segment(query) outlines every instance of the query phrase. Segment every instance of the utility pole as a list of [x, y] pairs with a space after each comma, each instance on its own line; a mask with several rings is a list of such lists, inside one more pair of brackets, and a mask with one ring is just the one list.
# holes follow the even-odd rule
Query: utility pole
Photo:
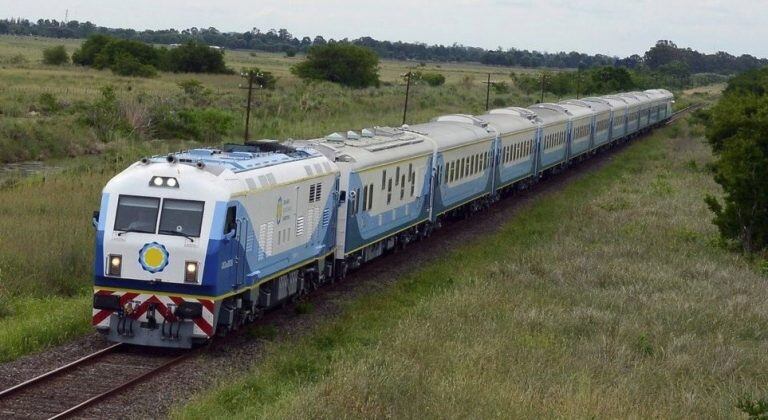
[[545, 80], [545, 74], [546, 73], [542, 72], [541, 77], [541, 98], [540, 103], [542, 103], [544, 102], [544, 98]]
[[488, 76], [486, 84], [487, 84], [486, 99], [486, 104], [485, 108], [487, 112], [489, 109], [489, 98], [490, 96], [491, 80], [490, 81], [491, 75], [492, 74], [488, 73]]
[[488, 73], [487, 80], [488, 81], [483, 83], [487, 84], [486, 94], [486, 102], [485, 107], [486, 111], [489, 110], [489, 106], [490, 92], [491, 86], [496, 84], [496, 82], [492, 82], [491, 79], [491, 75], [492, 74]]
[[404, 76], [408, 77], [407, 78], [404, 107], [402, 125], [406, 124], [407, 113], [408, 107], [409, 93], [411, 81], [412, 73], [413, 72], [409, 71]]
[[248, 90], [247, 98], [246, 111], [246, 117], [244, 135], [244, 143], [249, 140], [250, 116], [254, 82], [259, 82], [259, 87], [261, 87], [260, 81], [263, 76], [261, 72], [256, 71], [252, 70], [249, 70], [241, 73], [241, 77], [248, 79], [248, 87], [239, 86], [242, 88]]

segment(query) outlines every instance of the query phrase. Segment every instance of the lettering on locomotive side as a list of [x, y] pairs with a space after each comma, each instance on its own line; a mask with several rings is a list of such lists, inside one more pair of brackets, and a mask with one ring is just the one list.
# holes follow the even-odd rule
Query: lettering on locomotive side
[[228, 259], [230, 260], [223, 261], [221, 265], [221, 270], [224, 270], [233, 266], [233, 259]]

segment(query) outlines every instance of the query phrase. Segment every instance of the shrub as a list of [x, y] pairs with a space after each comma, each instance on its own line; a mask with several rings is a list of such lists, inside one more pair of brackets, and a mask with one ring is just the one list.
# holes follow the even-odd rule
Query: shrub
[[53, 94], [49, 93], [42, 93], [39, 97], [38, 101], [41, 111], [47, 114], [51, 114], [57, 112], [61, 109], [61, 106], [56, 98]]
[[87, 66], [92, 66], [95, 64], [97, 56], [102, 50], [113, 38], [105, 35], [92, 35], [72, 54], [72, 63]]
[[151, 65], [147, 64], [143, 64], [134, 56], [125, 52], [121, 52], [118, 56], [114, 58], [114, 62], [109, 66], [114, 73], [121, 76], [142, 77], [153, 77], [157, 75], [157, 70]]
[[495, 94], [506, 94], [510, 92], [510, 88], [508, 84], [504, 81], [493, 83], [492, 82], [492, 87]]
[[211, 143], [219, 142], [234, 126], [234, 117], [228, 112], [212, 108], [207, 108], [203, 109], [187, 109], [179, 112], [179, 128], [181, 132], [185, 133], [190, 137], [196, 140]]
[[421, 74], [421, 79], [425, 81], [428, 85], [433, 86], [439, 86], [444, 84], [446, 79], [442, 74], [434, 72], [429, 72]]
[[15, 54], [9, 58], [9, 63], [13, 65], [23, 65], [28, 64], [28, 59], [22, 54]]
[[97, 139], [103, 142], [107, 142], [112, 140], [120, 129], [125, 128], [126, 124], [120, 110], [114, 87], [110, 86], [106, 86], [101, 89], [101, 97], [93, 103], [85, 106], [84, 113], [82, 119], [85, 124], [93, 128]]
[[346, 43], [331, 43], [324, 45], [317, 45], [310, 48], [305, 60], [291, 68], [292, 73], [305, 80], [324, 80], [355, 88], [361, 88], [379, 85], [378, 65], [379, 59], [376, 53], [369, 48]]
[[174, 72], [209, 73], [233, 73], [225, 64], [223, 51], [214, 49], [205, 44], [193, 41], [190, 42], [167, 51], [167, 70]]
[[62, 45], [51, 47], [43, 50], [43, 63], [47, 65], [61, 65], [69, 63], [69, 56], [66, 51], [65, 47]]

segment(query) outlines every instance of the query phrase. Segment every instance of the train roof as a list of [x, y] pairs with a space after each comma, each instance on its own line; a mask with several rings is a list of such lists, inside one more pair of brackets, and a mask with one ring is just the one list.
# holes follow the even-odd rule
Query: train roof
[[647, 90], [643, 92], [648, 95], [652, 98], [656, 100], [666, 100], [673, 99], [674, 95], [670, 91], [663, 89], [653, 89], [651, 90]]
[[318, 152], [308, 148], [297, 148], [271, 140], [262, 140], [239, 144], [227, 144], [220, 148], [200, 148], [177, 152], [166, 155], [160, 155], [149, 158], [148, 163], [154, 163], [165, 162], [172, 158], [181, 164], [197, 165], [201, 163], [207, 166], [215, 166], [238, 173], [291, 162], [295, 162], [321, 156]]
[[323, 138], [305, 141], [309, 147], [316, 148], [330, 159], [339, 162], [347, 162], [357, 169], [381, 165], [395, 161], [432, 153], [434, 149], [434, 144], [422, 135], [401, 128], [385, 127], [373, 127], [357, 132], [353, 131], [333, 133]]
[[536, 113], [539, 118], [540, 118], [543, 125], [549, 125], [571, 120], [572, 115], [568, 110], [560, 105], [551, 103], [540, 103], [538, 104], [532, 105], [528, 108]]
[[582, 101], [572, 100], [567, 100], [565, 101], [561, 101], [558, 105], [565, 109], [574, 118], [581, 118], [594, 115], [595, 113], [590, 106]]
[[630, 93], [620, 93], [615, 96], [622, 98], [631, 106], [633, 106], [642, 105], [644, 101], [642, 99], [635, 95]]
[[596, 113], [600, 113], [609, 112], [612, 107], [608, 102], [600, 98], [584, 98], [582, 99], [574, 100], [574, 99], [563, 101], [560, 103], [570, 104], [587, 107]]
[[535, 113], [523, 108], [505, 108], [501, 109], [494, 109], [485, 114], [476, 117], [486, 122], [498, 132], [501, 134], [505, 134], [535, 129], [537, 126], [538, 119]]
[[427, 123], [423, 123], [409, 126], [407, 130], [427, 136], [436, 143], [438, 150], [444, 150], [494, 137], [495, 135], [489, 127], [487, 122], [473, 116], [461, 114], [453, 114], [438, 117]]
[[616, 95], [606, 95], [599, 98], [606, 100], [613, 106], [617, 108], [621, 108], [628, 109], [629, 105], [634, 105], [634, 103], [630, 103], [629, 99]]

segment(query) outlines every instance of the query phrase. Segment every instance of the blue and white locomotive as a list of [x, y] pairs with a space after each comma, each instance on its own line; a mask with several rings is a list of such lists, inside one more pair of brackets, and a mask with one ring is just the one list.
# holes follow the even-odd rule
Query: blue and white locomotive
[[661, 89], [531, 106], [499, 109], [477, 116], [458, 114], [438, 117], [427, 123], [400, 127], [379, 127], [333, 134], [319, 139], [286, 142], [262, 141], [216, 148], [203, 148], [140, 160], [112, 179], [103, 190], [100, 210], [93, 215], [96, 235], [94, 276], [93, 325], [111, 341], [153, 346], [188, 348], [248, 323], [263, 312], [322, 285], [395, 248], [405, 246], [429, 234], [451, 216], [469, 214], [489, 206], [510, 189], [526, 187], [544, 176], [667, 121], [672, 113], [673, 94]]

